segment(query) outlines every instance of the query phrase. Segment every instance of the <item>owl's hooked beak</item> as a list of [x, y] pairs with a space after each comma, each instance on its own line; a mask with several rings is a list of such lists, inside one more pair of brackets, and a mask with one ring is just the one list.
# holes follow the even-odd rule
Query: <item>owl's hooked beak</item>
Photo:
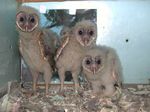
[[88, 44], [90, 40], [88, 36], [83, 36], [82, 40], [85, 46], [86, 45]]
[[30, 28], [30, 26], [28, 22], [26, 22], [25, 25], [25, 31], [28, 32], [29, 32], [33, 31], [34, 27], [32, 28]]
[[96, 64], [92, 64], [91, 68], [90, 68], [93, 74], [96, 74], [97, 68]]
[[28, 27], [26, 25], [25, 27], [25, 31], [27, 32], [28, 31]]

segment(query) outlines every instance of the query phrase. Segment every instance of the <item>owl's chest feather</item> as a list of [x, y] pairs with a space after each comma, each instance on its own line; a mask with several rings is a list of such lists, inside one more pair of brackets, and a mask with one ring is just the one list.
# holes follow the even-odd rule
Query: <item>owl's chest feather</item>
[[37, 40], [33, 40], [27, 41], [23, 39], [20, 39], [20, 45], [19, 43], [20, 47], [20, 51], [25, 61], [28, 65], [29, 66], [33, 69], [38, 69], [38, 71], [41, 67], [43, 62], [43, 58], [41, 50], [42, 50], [41, 46], [40, 46], [38, 41]]
[[57, 62], [57, 66], [59, 67], [63, 66], [68, 70], [72, 69], [73, 68], [79, 67], [81, 65], [81, 61], [83, 54], [84, 50], [81, 48], [82, 47], [78, 45], [78, 43], [72, 41], [71, 40], [65, 48], [64, 48], [62, 53]]

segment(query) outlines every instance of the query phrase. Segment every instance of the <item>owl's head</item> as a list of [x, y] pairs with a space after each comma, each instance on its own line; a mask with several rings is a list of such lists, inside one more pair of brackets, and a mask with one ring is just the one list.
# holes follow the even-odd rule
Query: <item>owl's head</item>
[[98, 73], [103, 70], [106, 65], [105, 66], [107, 59], [107, 52], [106, 52], [99, 48], [94, 48], [88, 51], [83, 59], [82, 64], [83, 70], [84, 70], [91, 73], [92, 75], [93, 73], [93, 75]]
[[76, 24], [73, 29], [73, 33], [78, 42], [83, 46], [90, 46], [91, 44], [96, 42], [97, 35], [97, 31], [96, 24], [93, 22], [89, 20], [83, 20], [83, 21], [76, 23]]
[[39, 25], [39, 19], [40, 21], [39, 16], [39, 12], [35, 9], [31, 7], [27, 6], [23, 6], [19, 7], [19, 8], [16, 15], [16, 24], [18, 29], [24, 32], [31, 32], [35, 30]]

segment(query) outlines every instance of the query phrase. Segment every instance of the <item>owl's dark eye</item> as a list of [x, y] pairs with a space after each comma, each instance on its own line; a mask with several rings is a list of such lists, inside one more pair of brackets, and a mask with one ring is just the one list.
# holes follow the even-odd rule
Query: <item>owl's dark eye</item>
[[25, 19], [22, 17], [20, 17], [19, 21], [22, 22], [24, 22]]
[[30, 20], [31, 23], [34, 23], [35, 21], [34, 17], [33, 16]]
[[80, 35], [84, 34], [83, 33], [83, 31], [79, 30], [78, 33]]
[[86, 64], [89, 65], [91, 64], [91, 61], [90, 60], [86, 60]]
[[98, 59], [96, 63], [99, 65], [101, 64], [101, 60], [99, 58], [99, 61]]
[[95, 33], [91, 30], [89, 33], [91, 36]]

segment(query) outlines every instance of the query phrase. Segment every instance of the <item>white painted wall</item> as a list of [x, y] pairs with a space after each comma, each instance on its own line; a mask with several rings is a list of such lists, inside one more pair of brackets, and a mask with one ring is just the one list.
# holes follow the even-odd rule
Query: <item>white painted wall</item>
[[[148, 79], [150, 79], [150, 58], [149, 60], [150, 52], [150, 1], [99, 1], [95, 2], [91, 1], [92, 2], [79, 1], [81, 2], [61, 2], [41, 3], [37, 3], [27, 4], [33, 6], [39, 9], [41, 5], [43, 7], [44, 6], [49, 9], [86, 9], [93, 8], [98, 10], [97, 17], [98, 21], [98, 37], [97, 44], [101, 44], [105, 45], [110, 46], [116, 49], [121, 60], [123, 68], [123, 73], [124, 83], [148, 83]], [[128, 40], [128, 42], [125, 41]]]
[[[99, 30], [99, 35], [100, 35], [97, 42], [103, 44], [110, 46], [111, 46], [116, 49], [118, 53], [122, 63], [124, 76], [124, 82], [127, 83], [148, 83], [148, 79], [150, 79], [150, 58], [149, 60], [150, 52], [150, 2], [142, 1], [136, 2], [132, 2], [128, 1], [130, 2], [107, 2], [106, 5], [108, 9], [108, 15], [109, 19], [108, 20], [108, 24], [104, 24]], [[101, 25], [102, 23], [104, 21], [99, 21]], [[99, 16], [99, 18], [104, 18], [101, 16]], [[126, 39], [128, 39], [128, 42], [126, 42]], [[99, 15], [101, 14], [100, 12]]]

